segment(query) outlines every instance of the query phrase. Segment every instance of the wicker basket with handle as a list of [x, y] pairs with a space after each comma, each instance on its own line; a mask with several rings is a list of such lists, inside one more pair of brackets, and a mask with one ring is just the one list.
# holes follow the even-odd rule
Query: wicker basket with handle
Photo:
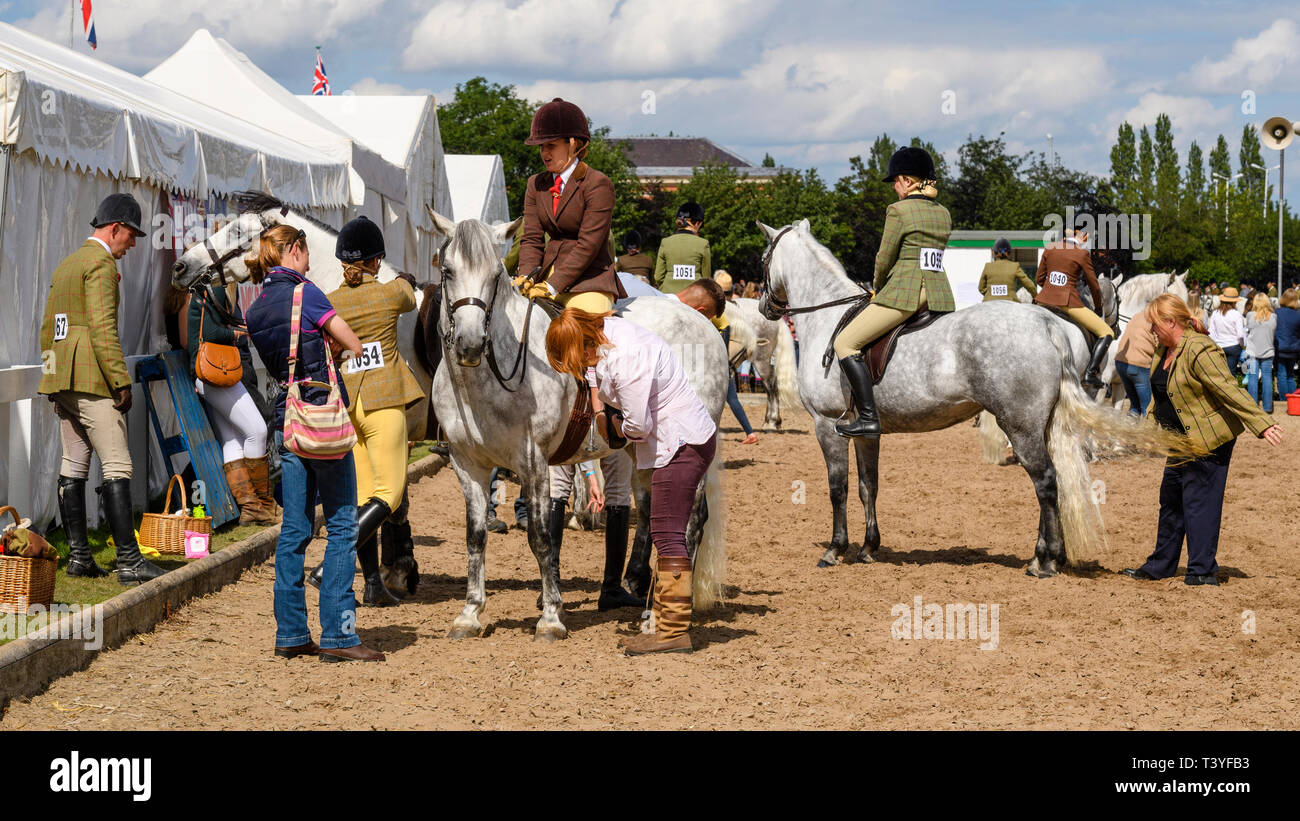
[[[17, 613], [27, 613], [31, 605], [49, 606], [53, 600], [57, 560], [41, 558], [27, 558], [16, 556], [0, 555], [0, 612]], [[19, 515], [12, 506], [0, 507], [0, 518], [6, 512], [11, 515], [16, 525], [21, 523]]]
[[166, 512], [171, 499], [173, 485], [179, 486], [182, 512], [188, 507], [184, 484], [179, 475], [174, 475], [169, 483], [164, 503], [164, 513], [143, 513], [140, 529], [139, 541], [141, 545], [153, 548], [163, 555], [185, 555], [185, 531], [212, 534], [212, 518], [208, 517], [179, 516]]

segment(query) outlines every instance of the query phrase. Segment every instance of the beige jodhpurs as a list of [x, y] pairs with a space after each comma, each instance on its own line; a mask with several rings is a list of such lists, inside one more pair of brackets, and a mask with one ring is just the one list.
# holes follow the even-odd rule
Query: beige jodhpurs
[[84, 393], [61, 391], [55, 395], [56, 412], [61, 420], [61, 433], [63, 456], [60, 475], [67, 478], [84, 479], [88, 478], [92, 449], [100, 457], [104, 481], [132, 477], [132, 464], [128, 448], [126, 416], [113, 407], [114, 399]]
[[[869, 305], [840, 332], [835, 339], [833, 345], [837, 360], [862, 352], [871, 343], [912, 316], [916, 311], [906, 311], [873, 303]], [[922, 284], [917, 311], [927, 307], [928, 303], [925, 288]]]

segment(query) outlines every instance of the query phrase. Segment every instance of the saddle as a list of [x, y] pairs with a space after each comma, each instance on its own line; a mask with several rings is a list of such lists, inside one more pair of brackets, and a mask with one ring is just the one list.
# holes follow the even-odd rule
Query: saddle
[[923, 329], [947, 312], [932, 312], [927, 308], [922, 308], [903, 323], [889, 331], [870, 345], [863, 353], [871, 373], [873, 382], [878, 384], [882, 379], [899, 337], [908, 333]]
[[1089, 351], [1093, 350], [1099, 338], [1085, 327], [1073, 321], [1064, 309], [1057, 306], [1041, 305], [1036, 306], [1046, 309], [1053, 313], [1058, 317], [1068, 322], [1082, 333], [1085, 339], [1085, 343]]

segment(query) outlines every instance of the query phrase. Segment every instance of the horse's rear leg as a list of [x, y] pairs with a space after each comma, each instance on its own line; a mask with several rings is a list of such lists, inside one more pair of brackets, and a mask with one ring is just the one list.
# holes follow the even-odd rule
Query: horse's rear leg
[[486, 515], [490, 469], [474, 465], [463, 466], [453, 457], [452, 464], [460, 481], [466, 505], [466, 537], [468, 561], [466, 603], [461, 613], [456, 617], [448, 634], [449, 638], [458, 639], [481, 636], [483, 628], [478, 618], [485, 606], [485, 573]]
[[624, 582], [629, 591], [639, 597], [646, 597], [649, 591], [651, 573], [649, 563], [651, 549], [650, 530], [650, 484], [652, 471], [637, 470], [635, 474], [636, 481], [634, 485], [637, 513], [637, 525], [632, 548], [624, 576]]
[[1028, 575], [1045, 579], [1057, 574], [1059, 565], [1065, 562], [1064, 540], [1058, 505], [1057, 475], [1049, 455], [1046, 442], [1046, 415], [1042, 415], [1039, 422], [1021, 422], [1003, 427], [1020, 462], [1031, 478], [1040, 506], [1040, 519], [1038, 537], [1033, 558], [1026, 571]]
[[881, 540], [876, 517], [876, 502], [878, 487], [879, 450], [880, 446], [880, 439], [858, 438], [854, 440], [860, 500], [864, 507], [866, 518], [866, 528], [862, 547], [852, 560], [859, 562], [874, 562], [873, 554], [879, 549]]
[[542, 589], [542, 614], [536, 625], [535, 640], [541, 642], [550, 642], [567, 638], [568, 632], [559, 615], [562, 611], [562, 600], [558, 582], [555, 552], [551, 543], [547, 519], [550, 491], [549, 470], [545, 459], [536, 454], [532, 464], [520, 475], [521, 490], [528, 508], [528, 524], [527, 529], [529, 545], [538, 563]]
[[818, 563], [818, 567], [829, 567], [840, 563], [848, 545], [846, 510], [847, 500], [848, 442], [836, 433], [834, 420], [818, 416], [815, 422], [815, 431], [827, 466], [830, 496], [833, 512], [833, 533], [830, 546]]
[[779, 387], [775, 383], [775, 378], [764, 383], [767, 396], [767, 401], [765, 418], [763, 430], [768, 431], [780, 430], [782, 423], [779, 399]]

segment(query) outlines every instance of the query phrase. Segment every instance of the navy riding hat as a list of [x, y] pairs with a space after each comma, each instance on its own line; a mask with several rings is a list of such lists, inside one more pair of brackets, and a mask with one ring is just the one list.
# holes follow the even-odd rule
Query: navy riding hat
[[890, 158], [887, 175], [883, 178], [883, 182], [893, 182], [898, 175], [905, 175], [915, 177], [923, 181], [936, 180], [934, 163], [930, 154], [925, 150], [917, 147], [907, 146], [897, 150]]
[[361, 262], [385, 255], [385, 243], [381, 229], [365, 216], [360, 216], [345, 224], [337, 237], [335, 254], [338, 259], [344, 262]]
[[101, 201], [91, 222], [91, 227], [98, 228], [116, 223], [124, 224], [138, 236], [144, 236], [145, 232], [141, 229], [142, 211], [140, 205], [130, 193], [116, 193], [110, 195]]

